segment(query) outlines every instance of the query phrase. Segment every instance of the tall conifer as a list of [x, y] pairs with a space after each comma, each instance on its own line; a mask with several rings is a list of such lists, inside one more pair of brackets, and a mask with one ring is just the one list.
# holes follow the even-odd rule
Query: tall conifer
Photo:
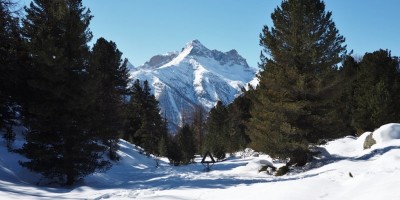
[[105, 40], [104, 38], [99, 38], [93, 47], [90, 57], [88, 72], [90, 77], [93, 100], [92, 102], [93, 112], [92, 129], [109, 148], [109, 155], [112, 160], [117, 159], [116, 154], [118, 140], [123, 130], [126, 109], [125, 108], [125, 97], [128, 93], [127, 86], [129, 79], [128, 71], [126, 67], [127, 60], [123, 61], [121, 60], [122, 53], [117, 48], [114, 42]]
[[238, 97], [227, 107], [229, 123], [228, 132], [229, 138], [228, 136], [228, 141], [226, 141], [229, 145], [228, 151], [233, 152], [245, 149], [248, 145], [250, 143], [250, 139], [247, 133], [246, 134], [247, 126], [248, 122], [250, 118], [250, 112], [251, 100], [245, 92], [243, 95]]
[[176, 137], [177, 145], [179, 149], [181, 152], [182, 158], [181, 162], [184, 164], [189, 164], [194, 158], [194, 156], [196, 152], [195, 140], [193, 131], [188, 124], [185, 124], [179, 131], [177, 135], [174, 137]]
[[356, 79], [354, 95], [355, 104], [354, 119], [353, 124], [359, 133], [366, 131], [372, 131], [382, 125], [388, 123], [395, 123], [400, 121], [400, 108], [398, 103], [400, 96], [400, 81], [399, 64], [397, 59], [393, 58], [388, 50], [380, 50], [372, 53], [366, 53], [363, 58], [360, 64]]
[[29, 130], [22, 150], [30, 161], [21, 162], [21, 165], [46, 176], [70, 185], [85, 176], [96, 171], [105, 169], [109, 166], [109, 162], [103, 160], [101, 155], [104, 151], [103, 147], [98, 144], [95, 133], [90, 130], [90, 98], [87, 69], [89, 50], [87, 43], [93, 38], [88, 26], [92, 17], [89, 10], [82, 6], [81, 0], [59, 0], [55, 1], [43, 0], [34, 0], [26, 10], [27, 15], [24, 21], [24, 31], [32, 61], [31, 77], [28, 81], [30, 93], [30, 101], [25, 106], [25, 124]]
[[206, 138], [203, 150], [206, 151], [210, 151], [217, 159], [221, 159], [225, 158], [225, 153], [227, 153], [229, 146], [229, 121], [227, 109], [220, 100], [218, 101], [215, 107], [210, 110], [209, 115], [207, 119], [207, 133], [205, 137]]
[[0, 0], [0, 129], [5, 133], [4, 137], [7, 142], [9, 148], [15, 137], [12, 127], [16, 122], [16, 114], [19, 97], [18, 93], [21, 89], [21, 85], [22, 79], [20, 75], [23, 71], [22, 68], [24, 59], [26, 59], [26, 55], [21, 34], [21, 29], [19, 25], [19, 19], [15, 9], [17, 5], [15, 2], [8, 0]]
[[133, 143], [138, 145], [144, 148], [148, 153], [159, 154], [158, 150], [159, 144], [162, 138], [166, 136], [165, 122], [162, 117], [159, 109], [158, 102], [155, 98], [155, 96], [151, 94], [150, 88], [147, 80], [142, 83], [137, 79], [131, 87], [131, 93], [130, 102], [128, 108], [128, 123], [126, 129], [126, 138], [130, 139]]
[[340, 79], [342, 84], [340, 88], [341, 94], [335, 102], [336, 112], [338, 116], [343, 122], [345, 126], [343, 130], [342, 129], [343, 133], [346, 133], [354, 135], [356, 134], [356, 130], [354, 126], [355, 101], [355, 88], [357, 76], [359, 69], [359, 64], [352, 56], [347, 56], [344, 61], [339, 73]]
[[200, 105], [196, 105], [192, 114], [192, 122], [191, 127], [194, 133], [195, 142], [196, 150], [198, 153], [202, 152], [202, 149], [204, 141], [204, 137], [206, 129], [206, 112], [204, 108]]
[[270, 28], [265, 26], [260, 37], [260, 44], [264, 49], [261, 58], [261, 65], [262, 71], [259, 77], [260, 83], [256, 90], [256, 98], [251, 112], [252, 118], [248, 127], [253, 146], [257, 150], [263, 151], [275, 157], [284, 158], [290, 158], [291, 162], [303, 165], [307, 160], [309, 142], [316, 142], [320, 139], [334, 137], [340, 129], [333, 113], [333, 106], [331, 101], [334, 97], [337, 84], [335, 80], [337, 70], [335, 65], [341, 61], [341, 57], [345, 52], [345, 46], [341, 46], [345, 40], [339, 33], [332, 20], [332, 12], [325, 12], [325, 3], [320, 0], [285, 0], [274, 11], [271, 16], [274, 26]]

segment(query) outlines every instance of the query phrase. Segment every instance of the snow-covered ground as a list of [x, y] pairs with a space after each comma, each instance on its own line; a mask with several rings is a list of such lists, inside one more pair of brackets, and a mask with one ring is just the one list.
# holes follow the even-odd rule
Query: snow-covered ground
[[[61, 188], [35, 185], [40, 181], [40, 176], [30, 172], [18, 165], [18, 160], [25, 160], [21, 155], [7, 152], [3, 140], [0, 145], [0, 199], [241, 199], [294, 199], [298, 200], [329, 199], [335, 200], [360, 199], [366, 200], [389, 199], [400, 199], [400, 190], [396, 188], [400, 182], [400, 124], [388, 124], [375, 131], [372, 136], [377, 142], [371, 149], [363, 150], [363, 141], [369, 133], [364, 134], [358, 138], [347, 137], [332, 141], [319, 148], [322, 153], [316, 160], [303, 168], [282, 177], [276, 177], [258, 171], [263, 163], [271, 162], [278, 167], [283, 163], [276, 163], [267, 155], [254, 156], [249, 152], [240, 152], [231, 156], [225, 161], [216, 163], [210, 172], [203, 172], [202, 164], [192, 164], [187, 166], [173, 167], [168, 165], [165, 159], [160, 160], [160, 165], [157, 169], [154, 158], [141, 155], [134, 145], [121, 140], [119, 153], [121, 161], [114, 164], [113, 168], [104, 173], [97, 173], [87, 177], [85, 181], [71, 188]], [[23, 141], [18, 138], [15, 145], [21, 145]]]

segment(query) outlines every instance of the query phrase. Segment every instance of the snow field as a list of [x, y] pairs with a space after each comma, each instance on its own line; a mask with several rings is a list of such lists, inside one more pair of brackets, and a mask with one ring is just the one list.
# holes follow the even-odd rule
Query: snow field
[[[327, 144], [319, 147], [322, 153], [319, 157], [305, 167], [297, 169], [285, 176], [277, 177], [258, 171], [263, 165], [271, 163], [278, 167], [284, 164], [272, 159], [267, 155], [258, 154], [248, 149], [229, 156], [227, 160], [215, 164], [210, 172], [203, 172], [203, 166], [199, 163], [176, 167], [169, 166], [166, 158], [157, 158], [141, 154], [139, 148], [123, 140], [119, 142], [120, 149], [118, 153], [121, 157], [121, 161], [114, 164], [110, 170], [104, 173], [96, 173], [87, 177], [84, 181], [71, 188], [63, 188], [55, 186], [37, 185], [41, 177], [19, 166], [18, 160], [26, 159], [20, 155], [8, 152], [2, 140], [0, 146], [0, 199], [147, 199], [273, 199], [284, 199], [309, 200], [317, 199], [334, 200], [341, 199], [345, 200], [358, 199], [368, 200], [385, 199], [400, 199], [400, 192], [397, 188], [400, 175], [400, 124], [389, 124], [381, 127], [373, 132], [373, 137], [378, 142], [369, 149], [363, 150], [363, 141], [369, 133], [365, 133], [359, 137], [347, 137], [328, 142]], [[21, 146], [24, 140], [18, 137], [15, 146]], [[156, 168], [155, 159], [159, 159], [160, 166]]]

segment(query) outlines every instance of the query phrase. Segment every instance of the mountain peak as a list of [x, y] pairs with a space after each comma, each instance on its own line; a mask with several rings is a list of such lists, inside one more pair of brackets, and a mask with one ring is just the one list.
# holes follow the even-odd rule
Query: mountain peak
[[238, 52], [236, 51], [238, 50], [233, 49], [225, 53], [228, 55], [236, 56], [240, 56]]
[[224, 53], [220, 51], [216, 50], [211, 50], [204, 46], [199, 40], [195, 39], [188, 43], [186, 45], [182, 52], [186, 52], [184, 54], [191, 56], [198, 56], [207, 58], [211, 58], [216, 60], [222, 65], [224, 65], [230, 63], [230, 65], [235, 65], [233, 64], [244, 66], [247, 68], [249, 67], [245, 59], [241, 56], [239, 54], [235, 49], [233, 49], [229, 51]]
[[205, 56], [210, 50], [203, 45], [199, 40], [195, 39], [186, 44], [187, 45], [183, 48], [182, 52], [186, 51], [187, 52], [191, 54], [189, 55], [192, 55]]
[[166, 67], [175, 65], [179, 65], [179, 63], [184, 62], [185, 59], [192, 59], [196, 60], [200, 59], [204, 59], [204, 58], [217, 61], [221, 65], [226, 65], [230, 66], [237, 65], [244, 66], [245, 68], [249, 68], [246, 60], [234, 49], [227, 52], [223, 52], [216, 50], [211, 50], [205, 47], [199, 40], [195, 39], [185, 44], [181, 51], [171, 52], [154, 56], [148, 61], [142, 65], [137, 68], [153, 69], [165, 66]]
[[199, 40], [195, 39], [193, 40], [186, 44], [188, 45], [185, 46], [200, 47], [204, 47], [204, 46]]

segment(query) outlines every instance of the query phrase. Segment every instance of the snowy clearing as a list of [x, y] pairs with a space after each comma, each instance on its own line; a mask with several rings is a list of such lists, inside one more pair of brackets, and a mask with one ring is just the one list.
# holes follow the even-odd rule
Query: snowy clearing
[[[320, 147], [321, 155], [306, 166], [282, 177], [277, 177], [269, 175], [264, 172], [258, 172], [262, 165], [272, 163], [278, 167], [284, 164], [274, 162], [268, 155], [253, 156], [251, 151], [239, 152], [231, 156], [226, 161], [216, 163], [210, 172], [203, 172], [203, 166], [199, 163], [177, 167], [168, 166], [166, 158], [160, 159], [160, 167], [156, 168], [156, 163], [154, 158], [140, 154], [134, 145], [121, 140], [118, 154], [122, 157], [120, 162], [114, 163], [113, 168], [104, 173], [97, 173], [87, 177], [85, 181], [71, 188], [63, 188], [35, 185], [40, 182], [40, 176], [29, 171], [19, 166], [18, 160], [24, 160], [23, 156], [8, 152], [2, 140], [0, 147], [0, 199], [147, 199], [276, 199], [302, 199], [306, 200], [315, 199], [361, 199], [365, 200], [388, 199], [400, 199], [400, 192], [397, 188], [400, 175], [400, 124], [387, 124], [373, 132], [373, 137], [377, 142], [371, 149], [363, 150], [363, 143], [366, 136], [371, 133], [366, 133], [358, 138], [346, 137], [332, 141], [325, 145]], [[20, 146], [23, 142], [22, 138], [17, 139], [14, 146]]]

